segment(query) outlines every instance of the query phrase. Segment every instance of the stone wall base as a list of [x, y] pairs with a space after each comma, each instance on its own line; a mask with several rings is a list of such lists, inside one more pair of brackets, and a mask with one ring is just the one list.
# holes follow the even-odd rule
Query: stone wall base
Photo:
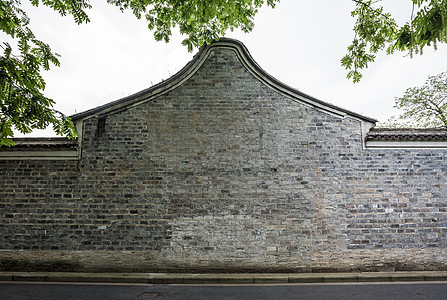
[[444, 249], [436, 248], [420, 249], [350, 250], [331, 252], [317, 252], [313, 253], [311, 264], [303, 265], [291, 260], [289, 264], [272, 260], [268, 260], [256, 262], [249, 259], [225, 260], [218, 261], [198, 260], [180, 260], [149, 251], [84, 251], [50, 250], [43, 251], [31, 250], [0, 250], [0, 271], [67, 271], [74, 272], [78, 271], [87, 272], [189, 272], [214, 273], [223, 272], [227, 273], [246, 272], [274, 272], [278, 273], [285, 272], [291, 273], [306, 272], [365, 272], [394, 271], [447, 271], [447, 253]]

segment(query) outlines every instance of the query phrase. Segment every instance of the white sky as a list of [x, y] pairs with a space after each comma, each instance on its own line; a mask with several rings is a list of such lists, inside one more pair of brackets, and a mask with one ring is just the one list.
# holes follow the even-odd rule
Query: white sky
[[[429, 75], [435, 75], [447, 70], [447, 45], [439, 45], [437, 52], [428, 47], [422, 56], [415, 55], [412, 59], [404, 53], [397, 53], [391, 56], [380, 54], [367, 70], [363, 71], [364, 77], [358, 85], [346, 78], [347, 71], [339, 64], [354, 36], [352, 29], [354, 21], [350, 14], [355, 4], [350, 0], [315, 0], [311, 1], [283, 0], [273, 9], [266, 7], [261, 9], [255, 20], [255, 28], [251, 33], [229, 32], [226, 37], [238, 39], [245, 44], [254, 59], [264, 70], [284, 83], [321, 100], [369, 117], [384, 121], [397, 112], [393, 109], [394, 97], [401, 96], [408, 87], [421, 86]], [[92, 22], [76, 26], [71, 16], [62, 17], [50, 9], [43, 6], [27, 10], [31, 19], [31, 27], [38, 38], [50, 44], [53, 50], [61, 55], [61, 67], [53, 67], [51, 71], [43, 73], [47, 84], [45, 94], [56, 101], [56, 108], [68, 115], [84, 111], [135, 93], [172, 76], [188, 62], [197, 51], [190, 53], [180, 44], [183, 37], [175, 33], [169, 44], [155, 41], [144, 20], [138, 20], [129, 12], [121, 13], [119, 9], [103, 1], [92, 1], [93, 9], [88, 12]], [[410, 19], [411, 11], [410, 0], [386, 0], [382, 3], [396, 18], [398, 22], [403, 23]], [[43, 136], [50, 135], [47, 131], [31, 134]]]

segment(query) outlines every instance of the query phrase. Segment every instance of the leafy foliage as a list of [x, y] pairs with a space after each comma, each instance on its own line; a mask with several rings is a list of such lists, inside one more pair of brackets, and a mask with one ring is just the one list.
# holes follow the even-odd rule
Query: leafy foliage
[[353, 0], [356, 4], [356, 9], [350, 14], [357, 20], [354, 27], [355, 37], [352, 43], [348, 48], [348, 53], [341, 59], [341, 64], [349, 71], [347, 77], [352, 78], [353, 82], [359, 82], [362, 76], [359, 70], [367, 68], [368, 64], [374, 61], [376, 55], [379, 51], [386, 50], [386, 54], [392, 54], [396, 51], [407, 51], [410, 55], [422, 53], [424, 47], [432, 45], [436, 48], [437, 43], [447, 43], [447, 0], [411, 0], [413, 11], [409, 21], [404, 25], [399, 27], [396, 22], [389, 13], [384, 12], [384, 8], [378, 4], [382, 0]]
[[[76, 138], [76, 132], [73, 124], [70, 119], [60, 112], [53, 109], [54, 101], [44, 96], [45, 82], [40, 73], [42, 69], [47, 71], [51, 65], [59, 66], [58, 55], [52, 51], [49, 45], [37, 39], [29, 27], [30, 20], [21, 6], [21, 0], [0, 0], [0, 30], [8, 35], [17, 42], [19, 55], [14, 55], [15, 51], [9, 43], [2, 43], [3, 54], [0, 58], [0, 145], [13, 145], [12, 137], [15, 129], [23, 133], [28, 133], [35, 129], [43, 129], [52, 124], [56, 133], [71, 138]], [[189, 51], [217, 39], [225, 34], [227, 30], [238, 28], [246, 32], [251, 31], [254, 26], [253, 19], [259, 8], [266, 3], [273, 8], [278, 0], [106, 0], [111, 4], [115, 5], [122, 10], [130, 9], [137, 18], [145, 17], [148, 22], [149, 29], [154, 31], [155, 40], [168, 42], [174, 27], [178, 26], [181, 33], [188, 37], [181, 43], [186, 45]], [[29, 0], [34, 6], [45, 5], [56, 11], [63, 16], [72, 15], [77, 24], [85, 23], [90, 21], [86, 12], [91, 6], [87, 0]]]
[[108, 2], [117, 6], [122, 10], [131, 9], [133, 13], [136, 17], [140, 18], [144, 15], [148, 23], [149, 30], [154, 30], [154, 38], [158, 41], [163, 40], [168, 43], [174, 27], [178, 26], [181, 33], [188, 37], [181, 42], [188, 47], [188, 51], [192, 51], [194, 47], [199, 47], [206, 43], [208, 44], [214, 40], [218, 40], [220, 36], [224, 36], [226, 31], [238, 28], [245, 32], [249, 32], [253, 29], [254, 25], [253, 19], [259, 8], [266, 2], [268, 6], [274, 7], [279, 0], [189, 0], [167, 0], [163, 1], [157, 0], [107, 0]]
[[408, 88], [402, 97], [396, 98], [394, 107], [398, 109], [402, 109], [403, 113], [399, 116], [390, 118], [383, 126], [398, 128], [404, 127], [406, 128], [425, 127], [423, 128], [443, 127], [447, 128], [447, 72], [445, 72], [435, 76], [429, 76], [424, 86], [420, 87]]
[[[52, 108], [55, 102], [44, 96], [43, 91], [45, 87], [45, 82], [40, 73], [41, 69], [48, 70], [51, 64], [59, 66], [58, 55], [53, 53], [49, 45], [37, 39], [29, 27], [29, 19], [25, 12], [20, 8], [20, 0], [0, 0], [0, 30], [16, 41], [19, 54], [16, 56], [11, 45], [5, 42], [0, 46], [4, 51], [0, 59], [0, 145], [15, 145], [11, 139], [14, 135], [14, 128], [22, 133], [28, 133], [35, 129], [43, 129], [52, 124], [55, 132], [72, 138], [76, 138], [76, 132], [73, 124], [70, 119], [60, 112]], [[79, 11], [89, 6], [76, 1], [56, 1], [44, 0], [44, 4], [53, 8], [63, 15], [69, 12], [75, 16], [75, 22], [87, 21], [86, 16]], [[35, 5], [39, 4], [38, 0], [30, 1]]]

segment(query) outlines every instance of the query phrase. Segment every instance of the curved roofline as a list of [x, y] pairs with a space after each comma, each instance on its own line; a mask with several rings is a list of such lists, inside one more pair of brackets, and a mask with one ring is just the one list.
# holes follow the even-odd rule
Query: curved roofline
[[106, 104], [71, 116], [71, 119], [75, 122], [79, 120], [94, 116], [99, 116], [104, 115], [138, 105], [156, 98], [178, 87], [195, 74], [207, 59], [209, 55], [214, 48], [228, 48], [234, 50], [238, 56], [241, 62], [252, 75], [265, 84], [280, 93], [298, 102], [303, 103], [320, 110], [342, 117], [350, 117], [375, 124], [377, 120], [350, 111], [320, 100], [308, 95], [281, 82], [266, 72], [256, 63], [243, 43], [235, 39], [221, 38], [219, 40], [212, 43], [201, 48], [191, 61], [184, 66], [181, 70], [171, 77], [149, 88], [134, 94]]

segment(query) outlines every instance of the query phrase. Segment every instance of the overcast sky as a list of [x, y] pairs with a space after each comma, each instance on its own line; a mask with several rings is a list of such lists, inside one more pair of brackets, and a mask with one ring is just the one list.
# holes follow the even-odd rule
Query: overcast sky
[[[401, 96], [407, 88], [422, 85], [429, 75], [435, 75], [447, 70], [447, 45], [439, 45], [437, 52], [428, 47], [422, 56], [409, 57], [404, 53], [397, 53], [391, 56], [379, 54], [375, 62], [363, 73], [364, 77], [358, 85], [345, 78], [347, 71], [339, 64], [354, 36], [352, 29], [354, 21], [350, 14], [355, 4], [350, 0], [315, 0], [311, 1], [283, 0], [273, 9], [266, 7], [261, 9], [255, 20], [255, 28], [251, 33], [245, 34], [238, 31], [228, 33], [227, 37], [238, 39], [244, 43], [257, 63], [267, 72], [284, 83], [321, 100], [369, 117], [384, 121], [397, 112], [392, 108], [395, 96]], [[92, 1], [93, 8], [89, 12], [92, 22], [76, 26], [71, 16], [62, 17], [47, 7], [30, 8], [31, 27], [38, 38], [50, 44], [53, 50], [61, 55], [61, 67], [54, 67], [43, 75], [47, 83], [45, 94], [56, 101], [56, 108], [68, 115], [84, 111], [135, 93], [172, 76], [191, 60], [196, 50], [189, 54], [186, 48], [180, 44], [183, 37], [175, 33], [169, 44], [155, 41], [144, 20], [138, 20], [129, 12], [123, 13], [105, 1]], [[384, 0], [383, 5], [390, 10], [401, 24], [409, 20], [411, 13], [410, 0]]]

